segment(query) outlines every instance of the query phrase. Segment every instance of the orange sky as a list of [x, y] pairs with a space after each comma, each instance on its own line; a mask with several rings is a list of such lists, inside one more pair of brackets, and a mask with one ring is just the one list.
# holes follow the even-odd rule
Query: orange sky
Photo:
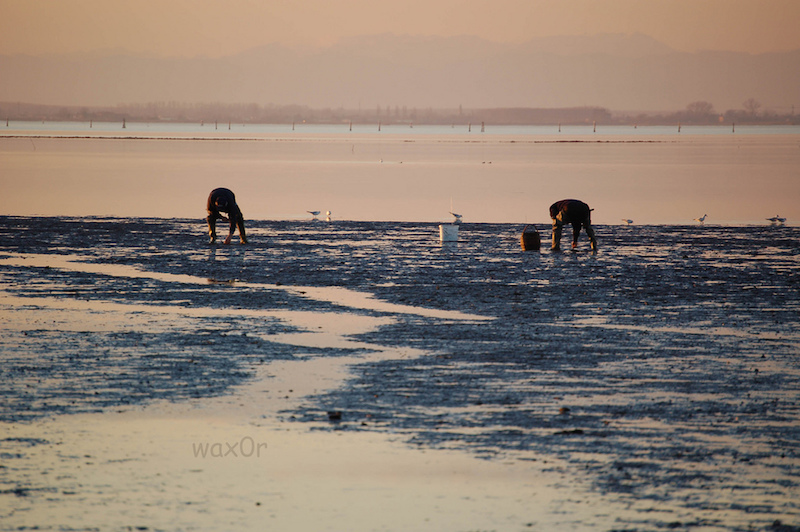
[[520, 42], [540, 36], [642, 32], [681, 51], [725, 50], [755, 53], [800, 49], [800, 31], [796, 31], [800, 15], [800, 0], [133, 0], [0, 0], [0, 54], [40, 54], [98, 50], [117, 48], [166, 56], [226, 55], [273, 42], [297, 45], [328, 45], [343, 37], [390, 32], [415, 35], [474, 35], [496, 42]]

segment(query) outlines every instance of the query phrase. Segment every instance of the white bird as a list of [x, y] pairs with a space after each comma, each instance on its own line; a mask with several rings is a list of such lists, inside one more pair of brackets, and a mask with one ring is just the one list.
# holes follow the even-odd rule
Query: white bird
[[694, 219], [694, 221], [701, 223], [699, 224], [704, 224], [704, 222], [707, 216], [707, 214], [704, 214], [702, 217]]
[[319, 215], [320, 213], [320, 211], [306, 211], [311, 214], [315, 217]]
[[629, 219], [622, 219], [622, 221], [628, 225], [629, 225], [633, 224], [633, 220]]
[[331, 217], [332, 213], [329, 209], [326, 213], [326, 221], [330, 222], [331, 221]]
[[450, 212], [451, 215], [454, 216], [455, 220], [454, 221], [455, 224], [460, 224], [462, 220], [462, 215], [456, 213]]
[[767, 220], [774, 224], [780, 224], [785, 223], [786, 219], [785, 217], [781, 217], [778, 215], [774, 216], [776, 217], [768, 218]]

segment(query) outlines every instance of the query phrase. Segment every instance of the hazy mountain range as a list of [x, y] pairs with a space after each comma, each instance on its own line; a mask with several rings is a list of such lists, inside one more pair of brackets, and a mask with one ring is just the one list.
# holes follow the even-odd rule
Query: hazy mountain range
[[800, 50], [756, 55], [728, 52], [680, 53], [642, 34], [541, 38], [517, 45], [492, 43], [473, 37], [420, 37], [381, 35], [349, 39], [323, 49], [299, 49], [273, 44], [222, 58], [168, 58], [113, 51], [51, 56], [0, 55], [0, 101], [68, 105], [105, 106], [126, 103], [169, 102], [209, 102], [307, 105], [313, 107], [373, 108], [377, 106], [434, 108], [549, 107], [595, 106], [628, 111], [654, 111], [683, 109], [693, 101], [710, 101], [717, 112], [742, 108], [743, 101], [754, 97], [765, 109], [788, 114], [800, 100]]

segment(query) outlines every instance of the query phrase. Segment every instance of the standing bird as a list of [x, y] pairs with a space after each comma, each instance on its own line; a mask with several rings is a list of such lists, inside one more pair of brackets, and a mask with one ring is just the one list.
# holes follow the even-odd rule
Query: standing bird
[[694, 221], [701, 223], [699, 224], [704, 224], [704, 222], [707, 216], [707, 214], [704, 214], [702, 217], [694, 219]]
[[310, 214], [316, 219], [316, 218], [320, 213], [320, 211], [306, 211]]
[[462, 215], [456, 213], [450, 212], [451, 215], [454, 216], [455, 219], [453, 223], [456, 224], [460, 224], [462, 220]]
[[781, 217], [778, 215], [775, 216], [766, 220], [770, 221], [773, 224], [782, 224], [786, 221], [786, 217]]
[[629, 219], [622, 219], [622, 220], [626, 225], [630, 225], [633, 224], [633, 220]]

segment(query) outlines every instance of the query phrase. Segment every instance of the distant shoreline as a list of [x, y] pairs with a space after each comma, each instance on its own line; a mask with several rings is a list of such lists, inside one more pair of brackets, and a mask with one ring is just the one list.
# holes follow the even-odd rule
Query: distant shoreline
[[0, 102], [0, 129], [6, 123], [23, 121], [120, 123], [124, 121], [160, 124], [200, 124], [222, 126], [234, 124], [247, 125], [279, 124], [292, 125], [346, 125], [354, 126], [373, 125], [413, 127], [419, 125], [460, 126], [478, 129], [483, 125], [522, 126], [590, 126], [597, 125], [640, 126], [673, 126], [800, 125], [800, 116], [793, 113], [779, 114], [741, 110], [728, 110], [722, 113], [701, 111], [690, 108], [673, 111], [648, 111], [642, 112], [616, 111], [597, 106], [558, 108], [539, 108], [517, 107], [510, 108], [444, 109], [378, 110], [314, 108], [300, 105], [264, 106], [257, 104], [159, 104], [120, 104], [116, 106], [65, 106], [18, 102]]

